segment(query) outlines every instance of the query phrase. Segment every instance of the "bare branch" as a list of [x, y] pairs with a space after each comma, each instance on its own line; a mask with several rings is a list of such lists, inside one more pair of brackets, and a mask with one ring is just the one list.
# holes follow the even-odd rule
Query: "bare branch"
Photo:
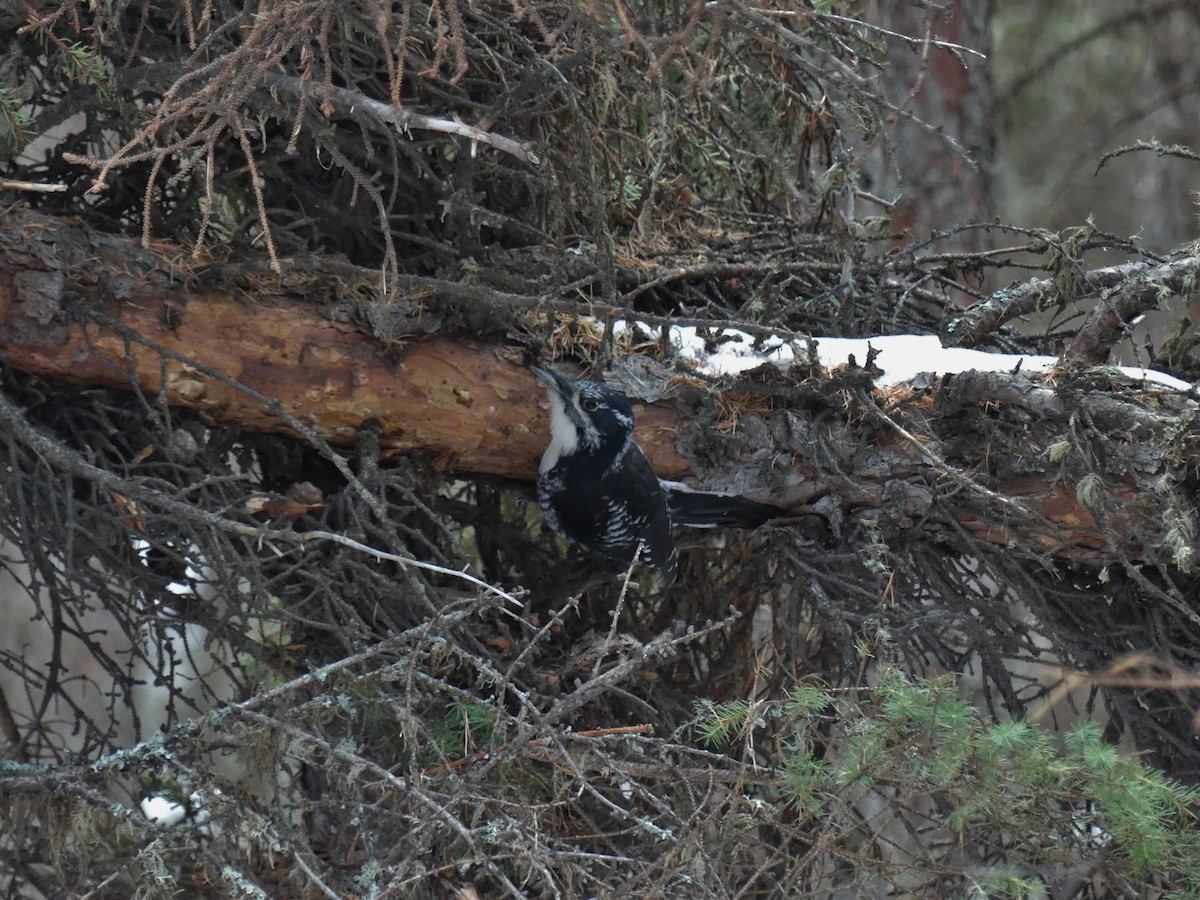
[[268, 72], [265, 77], [265, 85], [303, 99], [310, 97], [330, 102], [344, 114], [365, 113], [378, 121], [395, 127], [399, 130], [424, 129], [466, 137], [474, 143], [483, 143], [532, 165], [539, 165], [540, 161], [531, 142], [523, 142], [474, 127], [455, 120], [430, 116], [407, 109], [398, 109], [353, 90], [304, 81], [294, 76]]

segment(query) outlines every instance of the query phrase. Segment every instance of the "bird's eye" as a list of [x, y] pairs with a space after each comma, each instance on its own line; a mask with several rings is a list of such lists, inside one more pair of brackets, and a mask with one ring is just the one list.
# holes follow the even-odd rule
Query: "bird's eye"
[[599, 404], [595, 399], [589, 398], [582, 399], [582, 406], [585, 411], [590, 413], [595, 411], [599, 408]]

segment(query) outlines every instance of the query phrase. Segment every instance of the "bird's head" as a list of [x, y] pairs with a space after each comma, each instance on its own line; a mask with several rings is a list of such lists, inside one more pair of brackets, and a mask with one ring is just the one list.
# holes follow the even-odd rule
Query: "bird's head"
[[546, 386], [549, 395], [551, 436], [550, 443], [542, 459], [540, 470], [544, 473], [555, 466], [561, 458], [579, 453], [602, 458], [610, 463], [621, 457], [632, 439], [634, 419], [629, 402], [623, 395], [598, 382], [569, 379], [544, 369], [534, 367], [533, 371]]

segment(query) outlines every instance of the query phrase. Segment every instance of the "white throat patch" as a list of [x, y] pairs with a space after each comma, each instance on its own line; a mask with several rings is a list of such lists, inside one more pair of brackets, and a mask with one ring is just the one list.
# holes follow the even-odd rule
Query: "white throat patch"
[[551, 436], [550, 441], [541, 459], [539, 473], [544, 474], [552, 469], [563, 455], [569, 455], [576, 450], [578, 443], [577, 431], [565, 408], [563, 399], [556, 390], [551, 389], [547, 392], [549, 397], [550, 424]]

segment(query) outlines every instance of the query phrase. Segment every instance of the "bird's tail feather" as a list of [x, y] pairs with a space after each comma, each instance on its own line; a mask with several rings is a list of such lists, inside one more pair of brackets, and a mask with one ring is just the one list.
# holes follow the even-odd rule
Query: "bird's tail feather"
[[673, 524], [694, 527], [711, 527], [720, 526], [744, 528], [756, 528], [770, 519], [784, 514], [784, 510], [774, 506], [746, 499], [737, 495], [715, 492], [697, 491], [681, 483], [659, 479], [666, 496]]

